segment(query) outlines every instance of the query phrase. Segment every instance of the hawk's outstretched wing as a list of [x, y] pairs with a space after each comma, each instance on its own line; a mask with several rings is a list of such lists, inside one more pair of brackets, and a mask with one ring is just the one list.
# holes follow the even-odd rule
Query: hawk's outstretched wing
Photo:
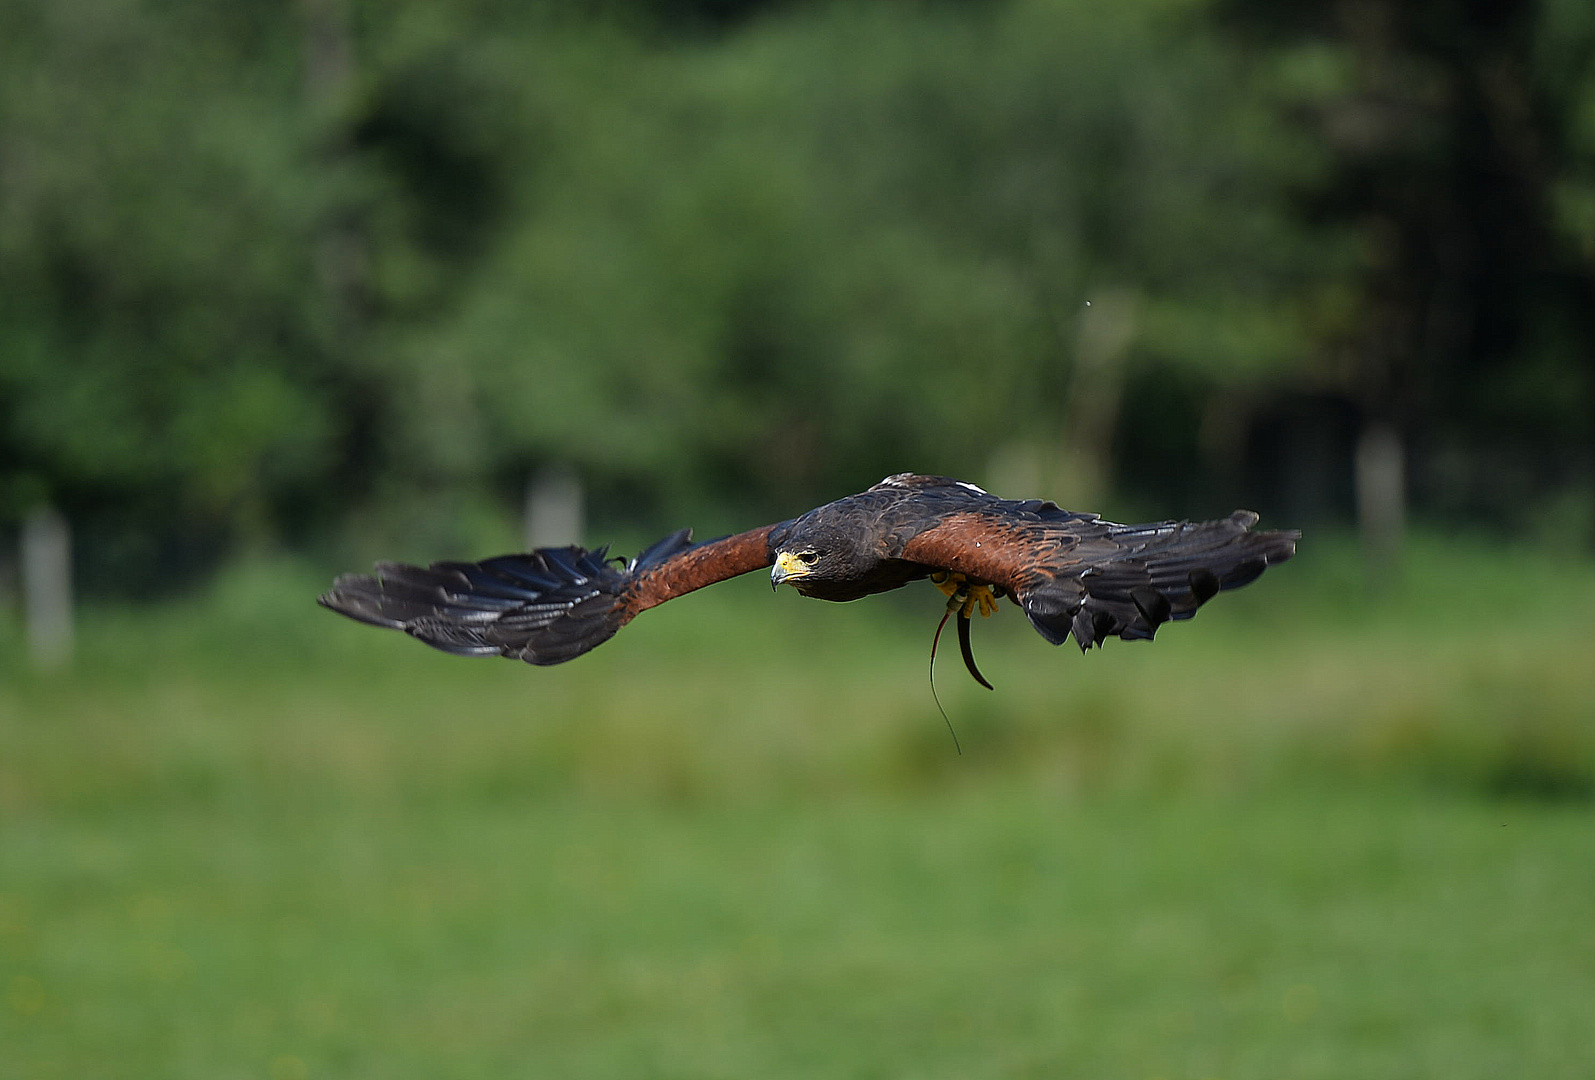
[[695, 545], [690, 542], [690, 530], [681, 530], [655, 543], [629, 562], [607, 559], [607, 549], [551, 548], [488, 559], [478, 563], [440, 562], [425, 568], [395, 563], [378, 563], [374, 574], [343, 574], [319, 603], [360, 622], [403, 631], [436, 648], [457, 655], [500, 655], [543, 666], [565, 662], [603, 643], [640, 612], [697, 588], [772, 565], [771, 535], [774, 525]]
[[1071, 633], [1083, 651], [1111, 636], [1149, 640], [1163, 622], [1190, 618], [1200, 605], [1221, 590], [1242, 586], [1256, 579], [1269, 566], [1291, 558], [1300, 533], [1250, 530], [1259, 517], [1248, 510], [1214, 521], [1120, 525], [1040, 501], [1014, 502], [988, 496], [943, 517], [905, 541], [900, 558], [964, 574], [968, 579], [1001, 586], [1018, 602], [1037, 631], [1052, 644], [1061, 644]]

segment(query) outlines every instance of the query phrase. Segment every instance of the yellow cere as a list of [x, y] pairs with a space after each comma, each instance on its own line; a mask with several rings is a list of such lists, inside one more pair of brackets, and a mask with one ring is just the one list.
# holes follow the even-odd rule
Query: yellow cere
[[776, 558], [775, 565], [784, 578], [797, 578], [807, 575], [811, 568], [791, 552], [782, 552]]

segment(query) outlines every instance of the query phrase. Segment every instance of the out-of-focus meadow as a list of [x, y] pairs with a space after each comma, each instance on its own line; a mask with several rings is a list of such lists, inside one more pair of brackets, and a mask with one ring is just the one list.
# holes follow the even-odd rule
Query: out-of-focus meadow
[[[0, 0], [0, 822], [0, 1077], [981, 1077], [1468, 1078], [1588, 1076], [1595, 978], [1595, 205], [1595, 10], [1584, 5], [1050, 0], [860, 5], [773, 0], [258, 4]], [[652, 610], [592, 654], [555, 669], [445, 656], [314, 607], [332, 574], [377, 560], [484, 557], [542, 537], [636, 549], [684, 523], [706, 536], [779, 520], [901, 470], [940, 472], [1128, 520], [1262, 510], [1265, 526], [1305, 529], [1300, 556], [1144, 644], [1049, 648], [1011, 607], [973, 629], [989, 693], [944, 649], [936, 686], [965, 751], [958, 755], [925, 679], [940, 594], [926, 586], [844, 606], [805, 601], [754, 574]], [[71, 623], [41, 617], [71, 583]]]
[[975, 629], [993, 694], [974, 686], [944, 654], [939, 690], [965, 747], [957, 756], [925, 684], [928, 637], [941, 597], [928, 588], [895, 604], [818, 605], [747, 580], [650, 612], [603, 649], [558, 669], [450, 658], [306, 607], [315, 578], [283, 566], [235, 572], [202, 602], [102, 612], [84, 628], [86, 663], [76, 677], [29, 675], [9, 661], [0, 695], [0, 933], [8, 991], [0, 1025], [9, 1076], [870, 1076], [1579, 1077], [1587, 1070], [1589, 1002], [1595, 999], [1595, 748], [1590, 569], [1519, 551], [1503, 574], [1500, 550], [1431, 540], [1408, 583], [1374, 602], [1359, 587], [1355, 550], [1321, 540], [1257, 587], [1226, 596], [1150, 645], [1115, 643], [1088, 656], [1045, 645], [1009, 609]]

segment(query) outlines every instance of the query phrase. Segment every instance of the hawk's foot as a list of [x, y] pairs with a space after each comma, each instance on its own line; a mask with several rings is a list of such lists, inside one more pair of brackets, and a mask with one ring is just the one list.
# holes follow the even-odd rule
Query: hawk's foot
[[962, 573], [951, 571], [938, 571], [930, 575], [931, 582], [949, 598], [947, 607], [949, 612], [957, 612], [962, 619], [970, 619], [977, 608], [983, 617], [988, 617], [997, 611], [997, 602], [1005, 593], [1002, 587], [972, 582]]

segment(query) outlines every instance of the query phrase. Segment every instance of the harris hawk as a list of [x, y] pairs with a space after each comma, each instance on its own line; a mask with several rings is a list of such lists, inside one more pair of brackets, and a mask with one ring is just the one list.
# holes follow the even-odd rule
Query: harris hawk
[[845, 602], [928, 578], [948, 596], [948, 614], [956, 614], [962, 655], [973, 677], [989, 688], [973, 662], [968, 631], [973, 612], [990, 615], [1004, 596], [1020, 607], [1039, 634], [1054, 645], [1072, 636], [1082, 651], [1109, 638], [1150, 639], [1164, 622], [1189, 618], [1216, 593], [1252, 582], [1269, 566], [1293, 556], [1299, 531], [1252, 531], [1258, 515], [1244, 510], [1215, 521], [1121, 525], [1061, 508], [1049, 500], [1002, 500], [965, 481], [904, 473], [783, 522], [694, 545], [688, 529], [672, 533], [628, 561], [571, 545], [471, 562], [437, 562], [426, 568], [378, 562], [375, 573], [342, 575], [318, 602], [357, 621], [403, 631], [438, 649], [457, 655], [498, 655], [544, 666], [565, 662], [601, 644], [642, 611], [718, 581], [770, 567], [772, 587], [789, 584], [806, 597]]

